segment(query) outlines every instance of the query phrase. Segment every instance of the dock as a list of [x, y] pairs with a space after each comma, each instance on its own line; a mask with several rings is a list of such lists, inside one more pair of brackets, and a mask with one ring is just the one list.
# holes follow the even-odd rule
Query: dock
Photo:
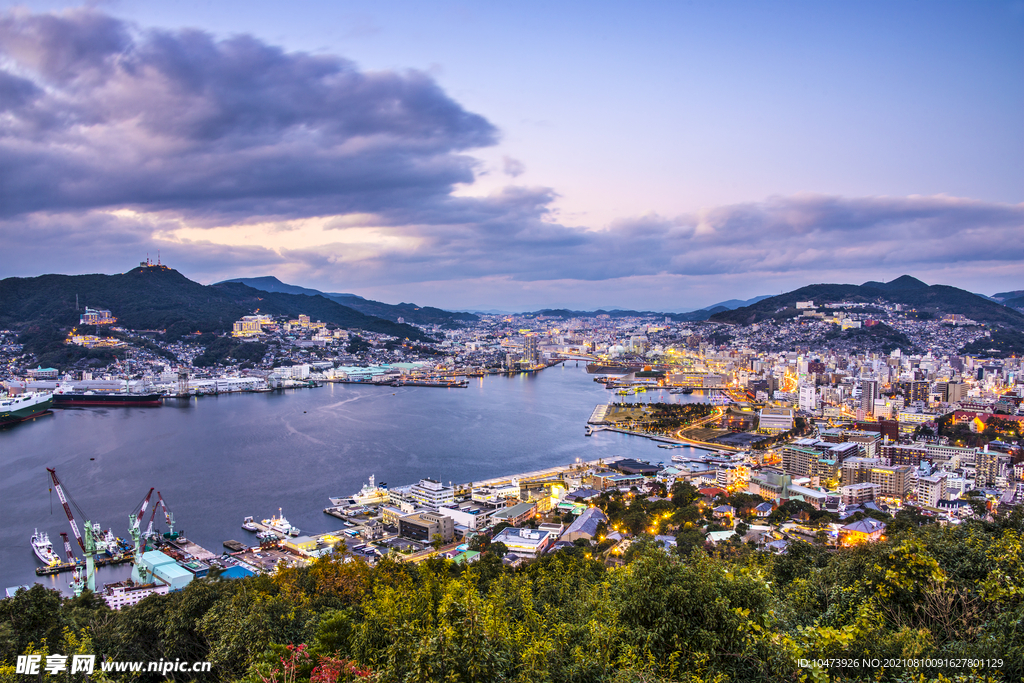
[[[37, 567], [34, 572], [39, 576], [52, 575], [72, 571], [78, 567], [86, 567], [85, 560], [78, 560], [75, 562], [70, 562], [62, 561], [56, 564], [43, 567]], [[95, 566], [99, 567], [122, 564], [132, 560], [131, 552], [112, 558], [96, 558], [94, 561]]]

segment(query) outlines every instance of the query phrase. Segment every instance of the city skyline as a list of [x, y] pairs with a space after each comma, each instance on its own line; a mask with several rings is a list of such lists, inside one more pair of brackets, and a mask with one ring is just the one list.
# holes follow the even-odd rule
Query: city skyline
[[449, 3], [366, 8], [313, 2], [292, 13], [282, 6], [116, 3], [92, 10], [36, 1], [23, 7], [0, 3], [0, 233], [6, 246], [0, 276], [126, 271], [148, 252], [200, 282], [271, 274], [290, 284], [453, 309], [625, 308], [676, 311], [789, 290], [809, 283], [890, 280], [906, 272], [930, 284], [949, 284], [985, 294], [1024, 287], [1024, 133], [1018, 123], [1024, 107], [1022, 4], [878, 3], [824, 7], [811, 3], [617, 7], [611, 4], [482, 8]]

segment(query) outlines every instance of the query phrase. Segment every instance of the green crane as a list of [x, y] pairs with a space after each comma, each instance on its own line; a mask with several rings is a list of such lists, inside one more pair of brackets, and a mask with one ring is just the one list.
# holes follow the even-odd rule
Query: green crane
[[[95, 593], [95, 565], [96, 545], [93, 535], [93, 527], [91, 521], [85, 520], [85, 534], [84, 539], [75, 520], [63, 488], [53, 468], [47, 468], [60, 500], [63, 506], [74, 534], [86, 558], [86, 583], [89, 590]], [[76, 508], [81, 512], [76, 503]]]

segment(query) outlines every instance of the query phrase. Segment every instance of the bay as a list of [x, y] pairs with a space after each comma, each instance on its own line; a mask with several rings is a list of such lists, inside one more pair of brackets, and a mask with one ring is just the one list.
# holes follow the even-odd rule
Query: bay
[[[47, 531], [59, 556], [64, 556], [59, 533], [71, 530], [45, 468], [54, 466], [65, 488], [91, 519], [127, 538], [128, 515], [152, 486], [160, 491], [180, 528], [195, 542], [219, 554], [226, 539], [255, 543], [254, 537], [239, 528], [244, 515], [265, 518], [281, 510], [305, 535], [338, 529], [339, 521], [321, 512], [331, 496], [352, 495], [373, 475], [395, 487], [427, 477], [457, 484], [616, 455], [665, 462], [672, 453], [643, 438], [613, 433], [585, 437], [583, 428], [595, 405], [612, 401], [615, 397], [580, 366], [571, 363], [532, 374], [471, 379], [469, 389], [452, 389], [328, 384], [320, 388], [257, 394], [233, 394], [167, 401], [160, 408], [85, 408], [54, 410], [54, 414], [0, 431], [0, 588], [38, 582], [66, 591], [70, 574], [37, 578], [29, 540], [34, 528]], [[645, 401], [686, 402], [705, 400], [701, 395], [671, 395], [663, 391], [638, 395]], [[97, 584], [127, 576], [126, 567], [99, 569]], [[155, 526], [166, 530], [159, 512]]]

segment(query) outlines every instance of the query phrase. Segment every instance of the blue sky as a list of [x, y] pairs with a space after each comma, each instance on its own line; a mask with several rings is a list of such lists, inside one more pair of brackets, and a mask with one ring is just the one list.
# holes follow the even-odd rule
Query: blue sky
[[453, 308], [625, 307], [679, 310], [821, 282], [859, 282], [909, 274], [986, 293], [1024, 287], [1024, 2], [973, 2], [409, 3], [283, 2], [103, 2], [82, 10], [55, 3], [0, 4], [0, 104], [13, 102], [0, 126], [0, 232], [6, 244], [0, 276], [125, 270], [150, 250], [199, 281], [267, 274], [301, 285]]

